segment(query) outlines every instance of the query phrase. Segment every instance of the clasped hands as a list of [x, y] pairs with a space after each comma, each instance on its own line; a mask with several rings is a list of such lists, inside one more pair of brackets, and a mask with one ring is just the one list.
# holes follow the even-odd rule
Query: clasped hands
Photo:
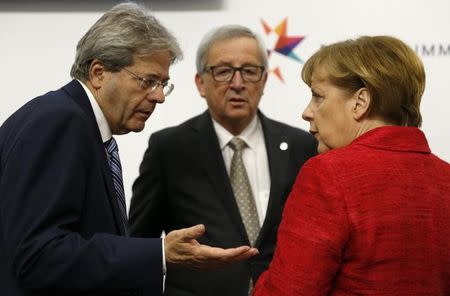
[[196, 240], [205, 233], [205, 226], [201, 224], [191, 227], [172, 231], [167, 234], [164, 241], [165, 254], [167, 267], [186, 267], [194, 269], [216, 269], [232, 263], [248, 259], [259, 254], [259, 252], [256, 248], [252, 248], [248, 246], [242, 246], [235, 248], [225, 249], [201, 244]]

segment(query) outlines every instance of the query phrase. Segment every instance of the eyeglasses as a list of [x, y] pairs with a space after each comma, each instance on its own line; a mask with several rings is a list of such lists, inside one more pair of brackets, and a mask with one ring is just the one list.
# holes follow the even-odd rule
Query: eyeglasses
[[213, 78], [217, 82], [231, 82], [236, 72], [239, 71], [244, 82], [256, 82], [260, 81], [264, 72], [265, 68], [262, 66], [247, 65], [239, 67], [234, 67], [226, 65], [221, 65], [215, 66], [206, 67], [204, 71], [206, 72], [210, 72]]
[[142, 77], [141, 77], [136, 74], [125, 68], [121, 68], [124, 70], [129, 74], [135, 79], [139, 81], [139, 85], [142, 89], [147, 90], [148, 88], [151, 92], [155, 91], [158, 87], [162, 87], [163, 92], [164, 96], [169, 96], [171, 92], [172, 92], [174, 88], [174, 84], [167, 82], [169, 81], [163, 82], [161, 82], [155, 79], [149, 79]]

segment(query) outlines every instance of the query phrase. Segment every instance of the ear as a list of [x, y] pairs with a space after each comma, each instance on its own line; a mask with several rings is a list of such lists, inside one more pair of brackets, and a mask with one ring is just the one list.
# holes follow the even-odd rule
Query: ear
[[200, 96], [204, 97], [206, 96], [204, 80], [202, 76], [198, 73], [197, 73], [195, 77], [195, 82], [200, 95]]
[[94, 89], [100, 89], [103, 85], [103, 80], [105, 73], [105, 69], [103, 64], [100, 60], [96, 59], [94, 59], [91, 63], [89, 70], [89, 79]]
[[355, 92], [354, 99], [354, 103], [352, 111], [353, 115], [353, 118], [358, 121], [362, 119], [368, 112], [371, 102], [371, 98], [370, 93], [368, 89], [364, 87]]
[[268, 72], [265, 72], [263, 77], [262, 78], [262, 90], [263, 88], [262, 94], [264, 94], [265, 85], [268, 78]]
[[265, 84], [268, 78], [268, 72], [265, 72], [262, 79], [263, 81], [263, 86], [265, 86]]

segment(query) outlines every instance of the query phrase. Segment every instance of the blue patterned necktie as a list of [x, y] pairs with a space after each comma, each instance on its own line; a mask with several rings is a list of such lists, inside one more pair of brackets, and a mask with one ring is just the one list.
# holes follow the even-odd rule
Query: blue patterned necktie
[[114, 138], [111, 139], [104, 143], [105, 147], [108, 154], [108, 160], [110, 167], [116, 196], [121, 214], [122, 222], [124, 226], [125, 231], [127, 234], [127, 229], [128, 221], [126, 211], [126, 206], [124, 190], [122, 175], [122, 170], [119, 155], [118, 147], [116, 142]]

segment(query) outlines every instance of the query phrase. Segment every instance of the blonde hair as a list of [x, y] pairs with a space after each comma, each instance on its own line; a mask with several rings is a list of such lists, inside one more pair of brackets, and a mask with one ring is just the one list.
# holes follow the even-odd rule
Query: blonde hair
[[306, 62], [301, 73], [302, 80], [310, 87], [313, 74], [317, 75], [318, 68], [326, 73], [326, 77], [319, 77], [328, 80], [337, 86], [353, 92], [365, 86], [369, 91], [371, 96], [371, 103], [368, 116], [380, 116], [387, 121], [397, 125], [421, 127], [422, 117], [420, 111], [420, 103], [425, 87], [425, 72], [422, 62], [412, 49], [399, 39], [389, 36], [364, 36], [357, 39], [352, 39], [322, 47], [310, 58]]

